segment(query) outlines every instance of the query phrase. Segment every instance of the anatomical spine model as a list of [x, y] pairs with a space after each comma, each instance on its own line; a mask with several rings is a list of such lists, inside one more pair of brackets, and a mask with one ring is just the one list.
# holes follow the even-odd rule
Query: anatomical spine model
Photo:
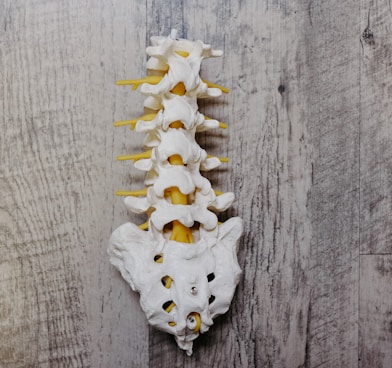
[[239, 217], [232, 218], [223, 223], [218, 223], [216, 213], [226, 210], [234, 200], [234, 193], [223, 193], [213, 190], [209, 181], [201, 175], [199, 171], [207, 171], [215, 168], [227, 159], [211, 157], [196, 143], [195, 133], [207, 130], [227, 127], [223, 123], [206, 117], [198, 111], [197, 98], [219, 97], [226, 89], [201, 79], [199, 75], [201, 61], [205, 58], [219, 56], [223, 54], [200, 41], [195, 42], [178, 38], [174, 29], [169, 37], [152, 37], [152, 46], [146, 50], [150, 57], [146, 65], [151, 75], [141, 80], [117, 81], [121, 85], [133, 85], [135, 90], [141, 84], [141, 92], [146, 95], [145, 107], [154, 113], [145, 115], [136, 120], [114, 123], [118, 126], [128, 125], [145, 134], [144, 144], [146, 151], [140, 154], [119, 157], [120, 160], [130, 159], [135, 161], [135, 167], [146, 172], [145, 189], [136, 191], [117, 191], [118, 195], [125, 196], [125, 206], [135, 213], [148, 213], [148, 221], [140, 227], [128, 222], [115, 230], [111, 237], [108, 251], [111, 263], [119, 270], [132, 289], [140, 293], [140, 302], [150, 324], [175, 336], [178, 345], [191, 356], [193, 341], [201, 333], [206, 332], [213, 323], [213, 318], [228, 311], [241, 272], [237, 260], [237, 244], [242, 231], [242, 221]]

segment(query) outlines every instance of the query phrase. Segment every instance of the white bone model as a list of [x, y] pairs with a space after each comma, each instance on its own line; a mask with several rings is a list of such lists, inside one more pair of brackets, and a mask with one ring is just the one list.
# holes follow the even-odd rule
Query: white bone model
[[147, 189], [131, 192], [119, 191], [118, 195], [124, 195], [127, 208], [136, 213], [147, 213], [149, 218], [146, 224], [138, 226], [128, 222], [115, 230], [111, 237], [108, 250], [111, 262], [135, 291], [140, 292], [140, 302], [150, 324], [175, 336], [178, 346], [191, 356], [193, 342], [200, 334], [206, 332], [213, 323], [213, 318], [228, 311], [241, 272], [237, 259], [237, 244], [242, 232], [242, 220], [236, 217], [220, 224], [215, 213], [226, 210], [234, 200], [234, 193], [221, 193], [213, 190], [209, 181], [201, 175], [199, 170], [207, 171], [215, 168], [225, 160], [209, 156], [196, 142], [194, 133], [226, 126], [217, 120], [209, 119], [198, 111], [197, 98], [220, 96], [224, 88], [202, 80], [199, 75], [201, 62], [204, 58], [220, 56], [222, 52], [211, 49], [210, 45], [178, 38], [174, 29], [169, 37], [151, 37], [152, 46], [147, 48], [147, 53], [150, 57], [147, 64], [151, 76], [139, 80], [118, 82], [136, 87], [141, 84], [141, 91], [147, 96], [144, 107], [155, 111], [136, 120], [116, 123], [118, 126], [129, 124], [139, 132], [147, 133], [143, 144], [148, 150], [142, 154], [118, 157], [121, 159], [133, 159], [137, 168], [147, 172], [145, 182]]

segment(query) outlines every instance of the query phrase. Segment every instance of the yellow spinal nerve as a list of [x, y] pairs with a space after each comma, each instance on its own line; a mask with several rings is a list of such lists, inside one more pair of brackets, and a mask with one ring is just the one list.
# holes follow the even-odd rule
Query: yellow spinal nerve
[[[180, 222], [175, 219], [172, 223], [172, 231], [170, 239], [178, 242], [187, 243], [194, 243], [193, 237], [191, 229], [187, 227]], [[188, 201], [188, 196], [181, 193], [177, 187], [166, 189], [165, 193], [170, 195], [172, 204], [178, 204], [185, 205], [189, 204]], [[184, 84], [180, 82], [173, 88], [171, 92], [178, 95], [185, 95], [186, 91]], [[170, 165], [184, 165], [183, 161], [180, 155], [173, 155], [168, 158]], [[171, 128], [179, 129], [183, 127], [183, 123], [179, 121], [175, 121], [170, 124]]]

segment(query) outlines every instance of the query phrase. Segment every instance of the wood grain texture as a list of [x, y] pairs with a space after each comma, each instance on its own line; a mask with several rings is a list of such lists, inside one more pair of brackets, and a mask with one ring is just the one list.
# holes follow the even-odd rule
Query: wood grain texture
[[[388, 1], [212, 0], [187, 1], [179, 0], [5, 0], [0, 3], [0, 367], [155, 367], [285, 367], [391, 367], [390, 315], [392, 308], [390, 295], [392, 179], [391, 84], [392, 73], [391, 8]], [[127, 213], [121, 199], [114, 196], [115, 189], [139, 189], [144, 176], [129, 164], [116, 162], [115, 156], [140, 151], [142, 136], [125, 128], [112, 128], [112, 121], [137, 117], [143, 113], [143, 95], [113, 84], [115, 80], [145, 76], [146, 50], [151, 35], [166, 35], [176, 27], [181, 37], [202, 40], [225, 52], [222, 58], [204, 61], [201, 74], [207, 79], [231, 88], [231, 93], [216, 100], [200, 100], [200, 111], [229, 124], [229, 130], [199, 134], [200, 145], [212, 154], [230, 157], [230, 163], [207, 175], [216, 189], [235, 192], [237, 201], [221, 220], [238, 215], [246, 222], [238, 256], [244, 273], [229, 312], [216, 320], [210, 331], [195, 341], [194, 355], [190, 358], [177, 348], [173, 337], [148, 327], [137, 297], [109, 262], [106, 250], [111, 231], [128, 220], [141, 224], [144, 218]]]
[[361, 74], [360, 89], [361, 103], [360, 107], [361, 119], [361, 252], [366, 254], [371, 253], [392, 253], [392, 219], [391, 215], [392, 203], [392, 194], [390, 189], [392, 185], [392, 111], [390, 107], [392, 98], [392, 41], [391, 34], [392, 28], [391, 5], [389, 1], [361, 1]]
[[112, 229], [127, 219], [120, 200], [115, 199], [114, 191], [126, 177], [124, 169], [114, 164], [115, 152], [127, 141], [111, 127], [116, 115], [127, 114], [128, 97], [113, 86], [116, 76], [145, 62], [134, 57], [133, 45], [139, 45], [138, 35], [116, 27], [115, 20], [128, 21], [125, 16], [131, 14], [137, 27], [146, 10], [135, 2], [78, 1], [2, 1], [1, 6], [1, 71], [2, 114], [1, 155], [1, 241], [0, 254], [1, 294], [1, 312], [0, 367], [112, 367], [129, 366], [123, 362], [133, 361], [134, 367], [146, 365], [148, 348], [147, 327], [137, 300], [121, 282], [121, 277], [110, 267], [106, 253], [107, 242]]
[[359, 321], [360, 331], [360, 361], [359, 368], [372, 367], [377, 368], [390, 367], [392, 363], [392, 280], [392, 255], [367, 255], [361, 257], [360, 288], [360, 317]]
[[359, 61], [358, 17], [359, 10], [357, 1], [333, 2], [309, 2], [306, 37], [307, 58], [304, 77], [307, 85], [307, 110], [306, 119], [314, 149], [313, 164], [313, 181], [309, 201], [309, 209], [312, 223], [311, 260], [311, 269], [309, 275], [311, 282], [311, 293], [310, 314], [308, 328], [307, 367], [356, 367], [358, 358], [358, 289], [359, 255]]

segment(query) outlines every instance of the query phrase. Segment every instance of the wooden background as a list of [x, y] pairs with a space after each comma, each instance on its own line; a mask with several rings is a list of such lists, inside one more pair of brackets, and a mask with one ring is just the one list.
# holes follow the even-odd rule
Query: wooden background
[[[94, 368], [139, 367], [295, 367], [392, 367], [392, 8], [388, 0], [197, 0], [1, 0], [0, 13], [0, 367], [90, 367]], [[143, 176], [128, 164], [114, 161], [117, 155], [141, 151], [141, 136], [124, 128], [112, 128], [112, 122], [142, 115], [142, 94], [114, 85], [114, 80], [145, 76], [145, 50], [151, 35], [166, 35], [175, 27], [183, 38], [201, 39], [224, 51], [224, 57], [204, 62], [202, 76], [232, 89], [230, 94], [218, 100], [200, 102], [200, 111], [230, 124], [228, 130], [199, 135], [199, 142], [211, 153], [231, 157], [230, 165], [208, 175], [216, 189], [235, 191], [236, 204], [222, 218], [238, 215], [245, 220], [245, 231], [240, 245], [239, 260], [244, 272], [230, 311], [216, 321], [209, 333], [198, 338], [191, 359], [178, 349], [172, 337], [149, 328], [137, 298], [110, 263], [105, 251], [112, 229], [129, 220], [142, 224], [143, 218], [127, 213], [121, 199], [114, 196], [115, 189], [140, 189]]]

